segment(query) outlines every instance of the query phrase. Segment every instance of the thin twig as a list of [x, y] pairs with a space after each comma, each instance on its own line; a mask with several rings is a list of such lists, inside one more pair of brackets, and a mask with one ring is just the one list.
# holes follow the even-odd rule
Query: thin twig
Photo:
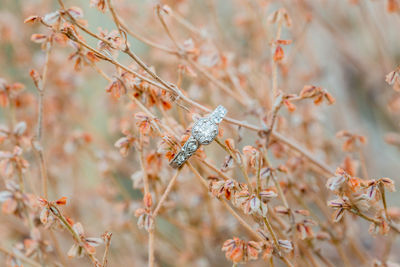
[[87, 247], [82, 243], [81, 239], [64, 216], [56, 206], [50, 204], [49, 209], [50, 211], [60, 222], [70, 233], [77, 244], [81, 247], [82, 247], [85, 252], [87, 256], [92, 262], [94, 266], [98, 266], [99, 262], [96, 258], [91, 252], [87, 251]]
[[111, 240], [112, 234], [111, 232], [108, 232], [104, 234], [105, 244], [105, 250], [103, 255], [102, 266], [100, 267], [106, 267], [106, 266], [108, 262], [107, 256], [108, 256], [109, 249], [111, 244]]
[[175, 173], [174, 175], [168, 184], [168, 185], [163, 194], [157, 205], [152, 214], [154, 220], [158, 213], [166, 199], [168, 195], [172, 189], [179, 174], [180, 170], [179, 168]]
[[29, 258], [22, 254], [18, 253], [14, 253], [5, 248], [0, 246], [0, 251], [10, 256], [18, 259], [28, 264], [29, 264], [34, 267], [41, 267], [43, 266], [39, 263]]
[[[249, 187], [250, 193], [254, 192], [253, 191], [253, 187], [249, 177], [244, 166], [242, 157], [241, 157], [240, 153], [237, 153], [237, 155], [234, 155], [232, 151], [223, 143], [217, 138], [215, 140], [217, 144], [221, 146], [234, 160], [235, 162], [239, 167]], [[237, 158], [238, 157], [240, 158]]]

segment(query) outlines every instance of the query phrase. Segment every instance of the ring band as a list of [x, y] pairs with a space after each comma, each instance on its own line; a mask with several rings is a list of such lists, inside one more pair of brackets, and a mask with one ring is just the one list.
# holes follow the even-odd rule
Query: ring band
[[200, 119], [196, 121], [192, 128], [192, 134], [183, 146], [181, 150], [177, 154], [170, 162], [170, 166], [174, 168], [178, 168], [182, 166], [196, 151], [201, 145], [206, 145], [211, 143], [215, 139], [218, 134], [218, 126], [227, 112], [227, 111], [223, 106], [219, 106], [208, 116]]
[[199, 144], [197, 140], [192, 136], [189, 137], [189, 138], [178, 153], [173, 159], [170, 163], [170, 166], [174, 168], [178, 168], [184, 164], [196, 151], [199, 147]]

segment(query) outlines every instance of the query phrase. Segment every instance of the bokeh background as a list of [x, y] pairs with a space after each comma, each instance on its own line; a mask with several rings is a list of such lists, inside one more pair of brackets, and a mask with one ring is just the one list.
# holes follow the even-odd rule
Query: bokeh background
[[[269, 106], [268, 97], [271, 88], [270, 43], [275, 33], [268, 21], [268, 16], [279, 8], [285, 8], [291, 17], [293, 26], [282, 30], [282, 39], [292, 39], [293, 43], [285, 47], [285, 60], [279, 76], [279, 87], [283, 92], [297, 93], [307, 84], [317, 85], [327, 89], [337, 100], [333, 106], [298, 105], [298, 112], [290, 113], [284, 110], [281, 115], [287, 120], [281, 128], [287, 135], [296, 140], [334, 168], [340, 165], [348, 153], [341, 151], [342, 140], [334, 137], [340, 129], [367, 136], [368, 142], [362, 149], [370, 178], [389, 177], [400, 183], [399, 147], [387, 144], [385, 140], [386, 133], [399, 133], [400, 94], [385, 82], [385, 76], [398, 66], [400, 58], [399, 38], [400, 18], [398, 10], [388, 10], [388, 0], [282, 0], [278, 1], [258, 0], [182, 0], [177, 1], [162, 1], [193, 24], [200, 34], [194, 34], [168, 18], [173, 34], [182, 42], [190, 38], [209, 52], [204, 60], [220, 62], [221, 58], [213, 54], [215, 50], [223, 51], [232, 59], [238, 75], [246, 80], [245, 85], [249, 92], [267, 110]], [[144, 266], [146, 262], [146, 235], [138, 230], [132, 212], [138, 204], [124, 201], [124, 195], [139, 203], [142, 196], [141, 191], [133, 188], [131, 176], [139, 171], [138, 155], [133, 151], [127, 158], [122, 158], [114, 144], [122, 135], [120, 131], [134, 120], [129, 101], [113, 99], [105, 90], [108, 83], [89, 67], [83, 67], [79, 72], [74, 69], [74, 60], [67, 59], [73, 51], [70, 44], [54, 46], [51, 52], [45, 98], [44, 145], [49, 168], [50, 198], [68, 196], [69, 204], [66, 210], [82, 223], [91, 235], [100, 235], [106, 228], [114, 233], [109, 266]], [[25, 107], [15, 113], [15, 121], [27, 121], [29, 133], [33, 133], [37, 115], [37, 92], [29, 75], [31, 68], [42, 70], [45, 54], [40, 45], [31, 41], [31, 34], [49, 32], [46, 28], [37, 24], [31, 25], [24, 24], [24, 19], [31, 15], [43, 15], [60, 8], [56, 0], [0, 0], [0, 77], [10, 82], [22, 82], [28, 95], [22, 101]], [[180, 253], [192, 242], [170, 222], [159, 219], [160, 239], [172, 240], [161, 253], [161, 266], [231, 266], [224, 258], [217, 241], [207, 241], [199, 248], [201, 257]], [[119, 13], [132, 30], [149, 39], [172, 47], [172, 43], [164, 32], [155, 12], [155, 1], [114, 0]], [[252, 115], [255, 111], [236, 108], [234, 100], [228, 99], [205, 79], [199, 76], [183, 78], [182, 86], [190, 97], [203, 104], [212, 107], [222, 103], [230, 107], [229, 113], [231, 117], [250, 121], [259, 124], [260, 120]], [[166, 80], [176, 83], [180, 60], [130, 37], [131, 48]], [[115, 28], [110, 16], [90, 7], [90, 0], [64, 0], [66, 6], [80, 6], [89, 28], [95, 32], [100, 28], [111, 31]], [[21, 241], [28, 233], [25, 226], [16, 217], [0, 215], [0, 244], [10, 247]], [[361, 227], [353, 230], [355, 235], [360, 235], [362, 245], [379, 256], [380, 240], [367, 234], [368, 224], [361, 223]], [[33, 192], [40, 192], [39, 174], [32, 152], [27, 151], [27, 159], [33, 163], [25, 179]], [[207, 236], [196, 223], [202, 222], [194, 213], [187, 230]], [[202, 209], [203, 198], [189, 194], [185, 197], [194, 208]], [[205, 151], [221, 165], [223, 152], [211, 146]], [[0, 108], [0, 123], [7, 125], [11, 115], [8, 109]], [[59, 237], [63, 251], [67, 251], [72, 242], [64, 232]], [[244, 130], [241, 145], [251, 144], [257, 136]], [[97, 65], [111, 76], [116, 74], [116, 69], [102, 61]], [[390, 206], [400, 205], [400, 197], [398, 193], [388, 195]], [[68, 260], [72, 266], [86, 266], [86, 260]], [[127, 65], [134, 63], [121, 54], [115, 56]], [[159, 175], [167, 179], [171, 174], [163, 169]], [[394, 244], [392, 251], [400, 250], [399, 244]], [[97, 41], [88, 39], [89, 44], [96, 46]], [[358, 153], [349, 153], [353, 158], [358, 159]], [[211, 87], [212, 95], [202, 87]], [[395, 252], [392, 260], [400, 260]], [[201, 191], [194, 185], [193, 192]], [[188, 181], [188, 177], [180, 177], [184, 181]], [[169, 256], [168, 249], [175, 251]]]

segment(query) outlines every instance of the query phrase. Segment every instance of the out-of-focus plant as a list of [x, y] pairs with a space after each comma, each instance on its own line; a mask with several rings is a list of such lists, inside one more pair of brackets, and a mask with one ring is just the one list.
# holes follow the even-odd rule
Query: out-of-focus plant
[[[0, 79], [0, 105], [3, 115], [0, 130], [0, 160], [2, 217], [0, 224], [2, 242], [0, 248], [7, 266], [78, 266], [134, 265], [143, 266], [237, 266], [241, 264], [279, 266], [398, 266], [398, 236], [400, 232], [400, 209], [389, 204], [395, 191], [395, 179], [369, 176], [374, 172], [370, 156], [366, 155], [367, 137], [336, 127], [333, 118], [323, 118], [327, 108], [339, 111], [349, 108], [348, 101], [359, 101], [360, 95], [334, 97], [337, 90], [314, 84], [332, 55], [319, 62], [315, 57], [318, 48], [306, 45], [316, 35], [314, 27], [322, 27], [336, 42], [337, 49], [352, 66], [349, 70], [368, 80], [376, 80], [369, 61], [380, 63], [378, 83], [384, 84], [384, 73], [389, 72], [395, 63], [386, 44], [378, 38], [386, 34], [368, 14], [367, 5], [361, 1], [348, 1], [339, 5], [360, 11], [365, 21], [356, 27], [368, 30], [376, 51], [371, 58], [359, 56], [339, 29], [346, 25], [334, 25], [321, 13], [334, 11], [322, 9], [320, 1], [204, 1], [164, 1], [154, 4], [116, 0], [92, 0], [77, 6], [65, 0], [58, 0], [56, 7], [49, 1], [43, 1], [43, 6], [25, 3], [20, 14], [8, 12], [9, 23], [1, 17], [1, 46], [15, 49], [14, 59], [25, 73], [22, 83]], [[172, 169], [168, 163], [189, 137], [193, 121], [221, 103], [229, 110], [213, 146], [202, 148], [179, 170]], [[395, 89], [386, 109], [385, 102], [376, 104], [389, 122], [392, 114], [400, 110], [400, 76], [398, 67], [386, 75], [386, 82]], [[396, 16], [400, 12], [398, 0], [389, 0], [381, 11], [385, 16]], [[389, 144], [400, 147], [400, 135], [394, 131], [385, 136]], [[233, 17], [220, 13], [219, 9], [230, 10]], [[145, 53], [138, 50], [139, 43], [147, 48]], [[88, 123], [92, 118], [98, 118], [98, 124]], [[328, 123], [336, 135], [326, 131]], [[86, 86], [89, 93], [79, 92]], [[365, 240], [379, 245], [367, 245]], [[322, 46], [328, 43], [321, 37]]]

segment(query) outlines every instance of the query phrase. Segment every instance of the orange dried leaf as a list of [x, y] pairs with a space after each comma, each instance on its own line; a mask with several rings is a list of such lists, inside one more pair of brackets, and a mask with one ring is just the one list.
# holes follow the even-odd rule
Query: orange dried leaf
[[336, 100], [335, 99], [330, 93], [326, 92], [324, 95], [326, 99], [327, 100], [329, 105], [330, 105], [334, 104]]
[[89, 51], [89, 52], [86, 53], [86, 57], [92, 62], [96, 62], [100, 60], [96, 55], [94, 52]]
[[31, 41], [32, 41], [36, 43], [42, 43], [46, 41], [47, 40], [47, 36], [44, 34], [32, 34], [31, 37]]
[[278, 45], [275, 50], [274, 57], [273, 55], [273, 60], [276, 62], [282, 60], [284, 57], [284, 52], [281, 46], [279, 45]]
[[296, 107], [291, 101], [287, 100], [283, 100], [283, 104], [285, 105], [289, 112], [294, 112], [296, 109]]
[[232, 150], [236, 149], [235, 148], [234, 140], [231, 138], [229, 138], [225, 140], [225, 143], [228, 148], [228, 149]]
[[279, 45], [288, 45], [292, 43], [292, 40], [278, 40], [275, 42]]
[[300, 93], [300, 97], [303, 98], [309, 98], [315, 96], [318, 91], [319, 91], [318, 87], [311, 85], [305, 85], [301, 91]]
[[39, 20], [40, 18], [39, 16], [33, 15], [34, 16], [30, 16], [24, 20], [24, 23], [33, 23]]
[[67, 197], [63, 197], [59, 199], [54, 202], [58, 205], [66, 205], [67, 199]]

